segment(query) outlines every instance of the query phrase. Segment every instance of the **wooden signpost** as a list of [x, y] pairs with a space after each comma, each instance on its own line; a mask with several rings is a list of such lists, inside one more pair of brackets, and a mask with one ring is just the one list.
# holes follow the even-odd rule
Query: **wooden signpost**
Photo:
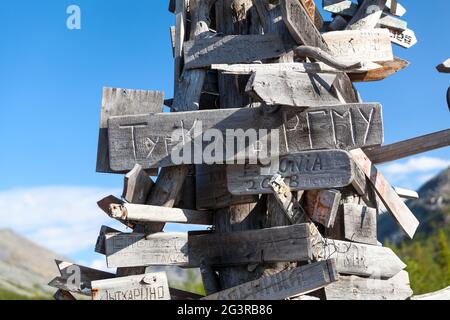
[[388, 30], [384, 29], [374, 29], [372, 30], [358, 30], [336, 31], [324, 33], [323, 36], [329, 47], [331, 54], [342, 63], [371, 62], [380, 62], [393, 60], [393, 55], [390, 35]]
[[228, 188], [232, 194], [266, 194], [272, 192], [269, 182], [275, 174], [280, 174], [285, 180], [291, 191], [323, 189], [343, 187], [352, 183], [353, 177], [353, 164], [349, 155], [346, 151], [332, 150], [330, 151], [315, 151], [303, 152], [282, 157], [270, 166], [264, 167], [257, 165], [236, 165], [228, 166], [227, 173]]
[[[112, 117], [109, 121], [110, 165], [113, 169], [118, 171], [131, 170], [137, 162], [145, 169], [149, 168], [173, 166], [174, 149], [182, 159], [182, 164], [201, 164], [207, 147], [214, 143], [202, 141], [203, 132], [209, 129], [215, 129], [214, 133], [219, 136], [218, 139], [226, 139], [228, 129], [240, 132], [259, 127], [259, 130], [267, 130], [266, 134], [255, 139], [254, 144], [263, 139], [270, 141], [267, 132], [278, 129], [279, 150], [274, 154], [266, 154], [264, 158], [317, 149], [352, 149], [383, 144], [383, 127], [381, 115], [381, 106], [377, 104], [349, 104], [315, 108], [310, 110], [283, 107], [270, 114], [264, 113], [262, 108], [251, 108], [203, 111], [180, 113], [171, 113], [118, 117]], [[246, 160], [250, 151], [259, 156], [254, 145], [249, 145], [247, 139], [239, 153], [232, 156], [232, 163], [238, 160]], [[230, 159], [226, 159], [226, 151], [214, 155], [216, 163], [229, 163]], [[182, 157], [179, 150], [184, 151]], [[173, 137], [175, 131], [176, 141]]]
[[92, 282], [92, 296], [93, 300], [116, 301], [127, 300], [171, 300], [167, 277], [165, 272], [160, 272], [156, 273], [149, 273], [141, 275], [95, 281]]
[[447, 59], [447, 60], [437, 66], [437, 70], [442, 73], [450, 73], [450, 59]]
[[[162, 112], [163, 92], [104, 88], [96, 171], [125, 174], [122, 199], [110, 196], [98, 201], [99, 208], [131, 230], [128, 234], [106, 226], [101, 228], [94, 251], [105, 256], [108, 267], [117, 269], [115, 274], [96, 270], [65, 262], [57, 262], [61, 274], [49, 284], [57, 289], [55, 300], [74, 300], [73, 292], [98, 300], [168, 300], [187, 299], [224, 300], [325, 299], [329, 300], [410, 299], [413, 295], [404, 263], [388, 248], [377, 241], [377, 217], [383, 205], [412, 239], [419, 223], [403, 200], [419, 198], [416, 192], [392, 186], [374, 166], [450, 145], [450, 130], [383, 146], [384, 131], [381, 104], [364, 102], [353, 83], [383, 80], [408, 66], [409, 62], [393, 56], [393, 43], [408, 49], [418, 41], [403, 17], [407, 10], [396, 0], [322, 0], [324, 10], [333, 14], [332, 21], [324, 21], [313, 0], [170, 0], [169, 7], [175, 19], [170, 31], [174, 62], [174, 97], [165, 101], [171, 112]], [[169, 288], [166, 273], [152, 270], [156, 266], [174, 266], [199, 269], [207, 297]], [[183, 233], [163, 232], [166, 223], [209, 226], [211, 230]], [[450, 65], [447, 61], [437, 67], [440, 72], [450, 72]], [[448, 290], [431, 297], [447, 297]]]
[[394, 276], [404, 269], [406, 266], [395, 254], [390, 248], [383, 247], [329, 239], [324, 239], [325, 247], [324, 257], [327, 259], [336, 259], [336, 269], [341, 274], [352, 275], [356, 275], [364, 277], [376, 277], [384, 279], [388, 279]]

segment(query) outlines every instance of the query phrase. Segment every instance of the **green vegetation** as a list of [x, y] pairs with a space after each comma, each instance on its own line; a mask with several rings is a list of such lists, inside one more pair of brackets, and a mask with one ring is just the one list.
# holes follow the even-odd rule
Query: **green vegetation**
[[181, 282], [171, 282], [170, 285], [173, 288], [190, 292], [202, 295], [206, 295], [201, 279], [198, 277], [194, 270], [189, 269], [188, 271], [187, 269], [187, 275], [186, 280], [185, 280]]
[[49, 300], [53, 299], [49, 296], [44, 296], [37, 294], [32, 295], [34, 296], [25, 296], [3, 289], [0, 288], [0, 301], [3, 300]]
[[[430, 234], [419, 234], [414, 241], [406, 241], [397, 246], [387, 243], [386, 245], [392, 248], [399, 257], [408, 265], [407, 270], [410, 274], [411, 285], [415, 295], [425, 294], [445, 288], [450, 286], [450, 227], [443, 222], [441, 225], [436, 227], [435, 232]], [[444, 218], [450, 216], [450, 207], [443, 211]]]

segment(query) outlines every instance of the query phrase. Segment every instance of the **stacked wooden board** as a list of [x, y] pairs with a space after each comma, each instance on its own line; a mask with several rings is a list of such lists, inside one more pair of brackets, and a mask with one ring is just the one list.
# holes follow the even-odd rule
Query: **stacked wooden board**
[[[230, 300], [339, 299], [409, 299], [413, 295], [404, 263], [390, 250], [377, 242], [377, 218], [384, 207], [408, 236], [413, 238], [419, 223], [401, 198], [417, 198], [416, 192], [393, 187], [375, 166], [379, 164], [450, 145], [450, 130], [384, 146], [382, 107], [379, 103], [364, 103], [352, 82], [381, 80], [406, 67], [409, 63], [393, 55], [392, 44], [409, 47], [418, 42], [402, 17], [406, 10], [395, 0], [323, 1], [323, 9], [332, 13], [333, 21], [325, 22], [313, 0], [174, 0], [169, 3], [177, 24], [171, 28], [175, 78], [173, 99], [164, 99], [162, 92], [111, 88], [103, 89], [97, 171], [125, 175], [122, 199], [110, 195], [97, 203], [103, 211], [133, 231], [126, 233], [102, 226], [95, 251], [105, 256], [108, 267], [117, 269], [116, 275], [58, 261], [61, 275], [50, 284], [59, 289], [56, 299], [72, 300], [70, 292], [87, 295], [96, 300], [157, 300], [180, 299]], [[207, 297], [169, 288], [166, 273], [151, 271], [153, 266], [174, 266], [200, 269]], [[220, 138], [232, 131], [240, 133], [241, 148], [221, 150]], [[205, 231], [184, 233], [163, 232], [167, 223], [205, 226]], [[162, 112], [164, 103], [172, 112]], [[253, 142], [251, 132], [258, 132]]]

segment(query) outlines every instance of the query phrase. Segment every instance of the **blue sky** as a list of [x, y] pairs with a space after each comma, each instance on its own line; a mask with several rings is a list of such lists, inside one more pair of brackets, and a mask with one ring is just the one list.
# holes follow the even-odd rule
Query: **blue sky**
[[[0, 203], [4, 206], [1, 214], [0, 227], [11, 227], [27, 237], [71, 257], [89, 263], [102, 258], [92, 254], [95, 237], [101, 224], [110, 222], [94, 205], [103, 196], [120, 192], [123, 176], [96, 174], [95, 167], [102, 86], [165, 91], [167, 99], [172, 97], [173, 84], [172, 53], [170, 46], [169, 28], [174, 22], [174, 17], [167, 9], [168, 1], [130, 0], [45, 0], [3, 0], [0, 9], [0, 151]], [[450, 36], [448, 20], [448, 0], [433, 0], [426, 9], [419, 1], [400, 1], [409, 10], [404, 17], [418, 37], [418, 45], [408, 50], [394, 46], [395, 55], [412, 62], [409, 68], [381, 82], [357, 84], [364, 101], [382, 103], [384, 107], [385, 139], [388, 143], [449, 128], [450, 116], [444, 96], [450, 83], [450, 75], [440, 74], [434, 69], [436, 65], [450, 57]], [[448, 148], [381, 167], [393, 184], [401, 187], [416, 188], [434, 174], [450, 165], [450, 153]], [[73, 3], [81, 8], [82, 30], [68, 30], [66, 26], [66, 8]]]

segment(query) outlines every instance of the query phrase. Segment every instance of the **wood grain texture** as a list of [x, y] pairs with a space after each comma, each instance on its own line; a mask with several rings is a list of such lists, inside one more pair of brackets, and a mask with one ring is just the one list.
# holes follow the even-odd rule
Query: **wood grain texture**
[[124, 178], [124, 187], [122, 195], [122, 198], [126, 200], [127, 202], [137, 204], [142, 204], [146, 203], [150, 191], [154, 185], [154, 183], [145, 171], [141, 166], [137, 164]]
[[[186, 70], [186, 66], [179, 80], [175, 85], [174, 99], [172, 105], [172, 110], [177, 111], [186, 111], [197, 110], [199, 109], [202, 90], [206, 75], [206, 70]], [[190, 24], [190, 40], [192, 41], [204, 38], [211, 34], [209, 30], [210, 21], [210, 10], [215, 1], [216, 0], [189, 0]]]
[[[220, 153], [210, 160], [217, 164], [238, 160], [253, 158], [264, 158], [317, 149], [351, 149], [383, 144], [383, 127], [381, 115], [381, 106], [377, 104], [350, 104], [325, 107], [317, 107], [311, 110], [303, 110], [296, 108], [283, 107], [270, 114], [265, 114], [263, 108], [252, 108], [202, 111], [194, 112], [117, 117], [112, 117], [109, 121], [110, 160], [112, 168], [116, 170], [131, 170], [137, 162], [145, 169], [150, 168], [173, 166], [173, 154], [178, 154], [183, 164], [203, 163], [202, 155], [210, 143], [196, 139], [190, 141], [192, 133], [201, 138], [206, 130], [214, 128], [216, 134], [226, 137], [227, 129], [233, 129], [236, 134], [243, 131], [246, 135], [251, 134], [248, 129], [258, 128], [267, 130], [265, 135], [261, 134], [253, 138], [263, 141], [260, 145], [265, 146], [266, 150], [257, 150], [250, 146], [248, 139], [238, 148], [239, 152], [225, 159], [226, 151], [219, 157]], [[273, 151], [267, 150], [270, 141], [279, 138], [280, 149]], [[174, 131], [185, 132], [192, 129], [187, 137], [179, 135], [173, 138]], [[195, 157], [189, 150], [194, 150]], [[281, 132], [281, 137], [276, 135]]]
[[167, 277], [165, 272], [160, 272], [156, 273], [149, 273], [141, 275], [102, 280], [92, 282], [92, 300], [111, 301], [128, 301], [135, 300], [139, 301], [162, 300], [171, 300]]
[[413, 292], [411, 288], [408, 274], [406, 271], [402, 271], [390, 279], [385, 280], [377, 279], [370, 279], [354, 276], [340, 276], [340, 280], [324, 288], [327, 301], [328, 300], [407, 300], [412, 296]]
[[373, 164], [380, 164], [401, 159], [422, 153], [450, 146], [450, 129], [414, 138], [384, 146], [378, 146], [365, 149], [364, 151], [371, 160]]
[[[212, 64], [210, 68], [221, 71], [226, 74], [247, 75], [251, 75], [252, 73], [265, 72], [281, 73], [284, 72], [298, 72], [315, 74], [316, 73], [326, 73], [337, 74], [341, 72], [341, 71], [327, 65], [327, 64], [319, 62], [307, 63], [294, 62], [292, 63], [279, 63], [257, 64], [234, 64], [230, 65], [226, 64]], [[374, 63], [366, 63], [360, 68], [349, 70], [346, 72], [355, 73], [364, 73], [368, 71], [380, 68], [381, 65]]]
[[268, 105], [281, 105], [299, 107], [310, 107], [325, 106], [335, 104], [339, 104], [339, 100], [331, 91], [332, 85], [336, 78], [336, 74], [309, 74], [298, 72], [284, 72], [258, 71], [251, 76], [246, 88], [246, 92], [259, 101]]
[[375, 62], [391, 61], [394, 57], [393, 55], [390, 34], [387, 29], [376, 29], [372, 30], [357, 30], [337, 31], [324, 33], [323, 37], [328, 44], [331, 54], [342, 63]]
[[314, 23], [315, 27], [319, 30], [321, 30], [324, 24], [324, 21], [322, 16], [319, 10], [316, 5], [314, 0], [300, 0], [300, 2], [306, 10], [309, 16]]
[[409, 237], [412, 239], [419, 225], [419, 222], [415, 216], [397, 194], [393, 188], [389, 183], [373, 164], [363, 151], [360, 149], [350, 151], [356, 163], [363, 171], [369, 179], [383, 203], [393, 217]]
[[96, 168], [97, 172], [106, 173], [115, 173], [110, 167], [109, 161], [108, 126], [108, 119], [112, 116], [132, 115], [154, 113], [162, 112], [163, 106], [164, 94], [159, 91], [154, 91], [134, 90], [115, 88], [107, 88], [103, 88], [102, 103], [100, 119], [100, 126], [97, 156], [97, 163]]
[[343, 16], [348, 16], [353, 17], [356, 13], [358, 9], [358, 5], [350, 0], [324, 0], [322, 1], [323, 5], [323, 9], [328, 12], [338, 15]]
[[227, 165], [217, 165], [211, 166], [205, 165], [207, 166], [197, 166], [197, 183], [196, 187], [197, 193], [197, 210], [209, 210], [225, 208], [234, 205], [256, 202], [258, 201], [258, 195], [232, 195], [228, 189], [227, 170]]
[[344, 220], [345, 238], [350, 241], [360, 243], [372, 245], [377, 245], [377, 210], [369, 207], [359, 205], [352, 203], [343, 204]]
[[296, 0], [280, 0], [280, 5], [283, 19], [291, 35], [299, 45], [304, 45], [316, 47], [328, 52], [327, 44], [316, 27], [313, 21], [300, 1]]
[[311, 220], [322, 225], [326, 228], [331, 228], [334, 226], [340, 203], [341, 199], [341, 193], [336, 190], [316, 190], [314, 191], [306, 192], [304, 204], [304, 208]]
[[377, 24], [380, 19], [387, 1], [388, 0], [364, 0], [351, 20], [347, 26], [347, 30], [369, 30], [375, 28]]
[[217, 233], [194, 236], [189, 237], [189, 257], [192, 264], [197, 265], [199, 260], [204, 259], [208, 264], [216, 266], [223, 266], [249, 264], [259, 264], [279, 262], [300, 261], [308, 261], [314, 259], [315, 248], [313, 248], [317, 241], [313, 232], [312, 225], [308, 224], [300, 224], [286, 227], [277, 227], [265, 229], [225, 233]]
[[271, 35], [232, 35], [220, 37], [218, 36], [215, 37], [186, 42], [184, 46], [185, 69], [203, 68], [208, 67], [212, 64], [219, 64], [248, 63], [261, 60], [279, 57], [285, 53], [284, 44], [279, 36]]
[[384, 247], [368, 245], [337, 240], [325, 239], [325, 243], [324, 247], [325, 253], [325, 259], [336, 259], [336, 266], [337, 270], [340, 274], [355, 275], [366, 277], [374, 277], [386, 279], [393, 277], [405, 268], [406, 266], [395, 254], [391, 249]]
[[275, 163], [271, 166], [249, 165], [232, 165], [227, 167], [227, 179], [229, 191], [234, 194], [268, 194], [272, 192], [269, 182], [274, 175], [280, 174], [284, 179], [291, 191], [324, 189], [329, 188], [337, 188], [349, 185], [353, 179], [353, 165], [350, 157], [347, 152], [339, 150], [332, 150], [328, 151], [318, 151], [304, 152], [282, 157]]
[[352, 82], [366, 82], [379, 81], [384, 79], [408, 67], [410, 63], [407, 61], [397, 57], [394, 57], [394, 60], [391, 61], [379, 62], [380, 68], [374, 69], [369, 71], [365, 73], [350, 73], [349, 76]]
[[189, 265], [188, 246], [188, 237], [186, 233], [156, 233], [148, 235], [142, 234], [136, 234], [114, 233], [106, 235], [105, 245], [106, 249], [106, 259], [108, 267], [112, 268], [117, 267], [134, 267], [156, 265], [166, 265], [185, 266]]
[[102, 226], [97, 239], [95, 247], [95, 252], [100, 254], [105, 255], [106, 254], [105, 243], [105, 238], [107, 233], [119, 233], [119, 231], [113, 228], [111, 228], [107, 226]]
[[391, 29], [400, 31], [404, 31], [406, 30], [408, 25], [407, 21], [405, 21], [394, 16], [389, 14], [383, 13], [380, 18], [378, 22], [377, 26]]
[[335, 266], [333, 261], [324, 261], [285, 271], [273, 275], [261, 278], [251, 282], [245, 283], [239, 286], [225, 290], [215, 294], [205, 297], [204, 300], [283, 300], [293, 296], [304, 295], [322, 288], [337, 280], [338, 276], [335, 270]]
[[139, 222], [152, 222], [175, 223], [187, 224], [206, 225], [212, 225], [213, 223], [212, 213], [203, 211], [203, 212], [192, 210], [171, 208], [167, 208], [158, 206], [142, 205], [128, 203], [124, 204], [112, 204], [110, 207], [110, 214], [112, 218], [122, 220], [127, 220]]

